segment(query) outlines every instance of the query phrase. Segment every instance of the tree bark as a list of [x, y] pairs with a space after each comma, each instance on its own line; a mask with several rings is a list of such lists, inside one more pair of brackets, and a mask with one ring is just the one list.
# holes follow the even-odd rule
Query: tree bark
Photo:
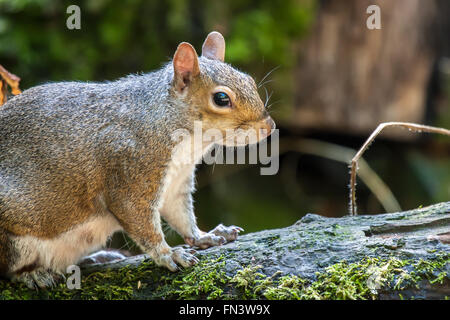
[[50, 290], [28, 290], [22, 285], [0, 280], [0, 299], [206, 299], [409, 299], [444, 299], [450, 297], [450, 201], [423, 208], [403, 212], [373, 215], [345, 216], [341, 218], [327, 218], [314, 214], [308, 214], [292, 226], [280, 229], [268, 230], [242, 235], [234, 242], [221, 246], [198, 251], [199, 264], [185, 270], [173, 273], [154, 264], [147, 255], [138, 255], [113, 262], [82, 266], [81, 289], [68, 290], [67, 285], [72, 275], [67, 275], [67, 281]]
[[[347, 216], [340, 218], [327, 218], [314, 214], [308, 214], [292, 226], [281, 229], [267, 230], [240, 236], [237, 241], [221, 246], [198, 251], [198, 255], [202, 261], [213, 260], [220, 256], [225, 263], [218, 268], [228, 277], [234, 277], [238, 271], [247, 266], [260, 266], [259, 272], [268, 277], [278, 273], [282, 275], [294, 275], [311, 282], [317, 281], [317, 273], [326, 273], [327, 268], [345, 261], [350, 265], [371, 257], [381, 260], [395, 259], [407, 261], [402, 268], [410, 272], [413, 265], [421, 261], [432, 262], [439, 256], [444, 257], [444, 264], [436, 270], [432, 270], [426, 275], [402, 289], [394, 288], [394, 283], [387, 283], [373, 290], [377, 291], [373, 297], [381, 299], [417, 298], [432, 299], [443, 299], [450, 296], [450, 256], [450, 201], [428, 207], [397, 213], [373, 215]], [[149, 257], [140, 255], [112, 263], [88, 266], [82, 271], [85, 275], [109, 269], [117, 269], [127, 266], [137, 266]], [[156, 285], [152, 284], [146, 288], [135, 292], [135, 298], [166, 298], [163, 296], [155, 296], [154, 292]], [[236, 289], [229, 282], [223, 284], [225, 292], [236, 293]], [[445, 273], [440, 282], [431, 283], [433, 277]], [[158, 270], [158, 266], [151, 266], [154, 271]]]

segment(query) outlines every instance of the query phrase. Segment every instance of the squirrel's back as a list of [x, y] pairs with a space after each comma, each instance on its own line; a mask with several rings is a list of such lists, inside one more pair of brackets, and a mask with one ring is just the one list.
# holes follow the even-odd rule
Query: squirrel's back
[[[50, 83], [30, 88], [7, 102], [0, 110], [0, 147], [4, 150], [22, 148], [25, 153], [29, 152], [34, 154], [44, 151], [57, 153], [60, 148], [74, 148], [78, 145], [83, 148], [83, 152], [101, 153], [98, 148], [104, 147], [121, 152], [121, 145], [133, 139], [144, 143], [143, 137], [154, 134], [159, 136], [168, 134], [177, 126], [171, 118], [173, 111], [169, 102], [169, 95], [170, 77], [166, 67], [156, 72], [142, 75], [133, 75], [112, 82], [98, 83], [70, 82]], [[5, 157], [8, 153], [1, 153], [0, 169], [4, 164]], [[63, 150], [67, 152], [72, 150]]]

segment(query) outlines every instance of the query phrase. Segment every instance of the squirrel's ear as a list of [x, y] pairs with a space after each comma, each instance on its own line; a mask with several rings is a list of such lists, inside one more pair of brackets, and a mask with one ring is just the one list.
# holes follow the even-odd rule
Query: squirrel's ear
[[202, 56], [203, 56], [210, 59], [219, 60], [223, 62], [224, 61], [225, 53], [225, 41], [223, 35], [216, 31], [212, 31], [214, 32], [209, 33], [202, 47]]
[[197, 54], [195, 50], [192, 45], [186, 42], [182, 42], [178, 47], [174, 55], [173, 61], [174, 75], [174, 84], [177, 90], [181, 92], [192, 80], [196, 76], [200, 73]]

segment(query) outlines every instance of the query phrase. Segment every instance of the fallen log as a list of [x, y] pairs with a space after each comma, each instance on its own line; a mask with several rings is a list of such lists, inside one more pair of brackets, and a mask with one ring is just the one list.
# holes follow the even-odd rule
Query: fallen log
[[373, 215], [346, 216], [341, 218], [328, 218], [309, 213], [293, 225], [282, 229], [266, 230], [240, 236], [237, 241], [221, 246], [198, 251], [199, 264], [189, 269], [174, 273], [156, 266], [147, 255], [135, 256], [113, 262], [83, 266], [81, 288], [69, 290], [64, 282], [52, 290], [31, 291], [20, 284], [12, 284], [6, 281], [0, 281], [0, 299], [32, 298], [49, 299], [363, 299], [444, 299], [450, 297], [450, 201], [426, 207], [403, 212]]

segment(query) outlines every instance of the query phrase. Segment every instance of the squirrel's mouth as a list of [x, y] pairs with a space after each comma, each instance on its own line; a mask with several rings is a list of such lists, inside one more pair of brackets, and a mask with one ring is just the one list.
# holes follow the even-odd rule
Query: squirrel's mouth
[[263, 121], [252, 122], [233, 130], [227, 130], [224, 139], [222, 140], [222, 144], [228, 147], [236, 147], [249, 145], [257, 143], [263, 140], [269, 136], [273, 133], [276, 127], [275, 123], [269, 115], [268, 117], [262, 120]]
[[255, 124], [255, 128], [258, 132], [258, 141], [260, 141], [266, 138], [271, 135], [274, 131], [276, 127], [276, 125], [272, 118], [268, 115], [267, 117], [260, 121]]

